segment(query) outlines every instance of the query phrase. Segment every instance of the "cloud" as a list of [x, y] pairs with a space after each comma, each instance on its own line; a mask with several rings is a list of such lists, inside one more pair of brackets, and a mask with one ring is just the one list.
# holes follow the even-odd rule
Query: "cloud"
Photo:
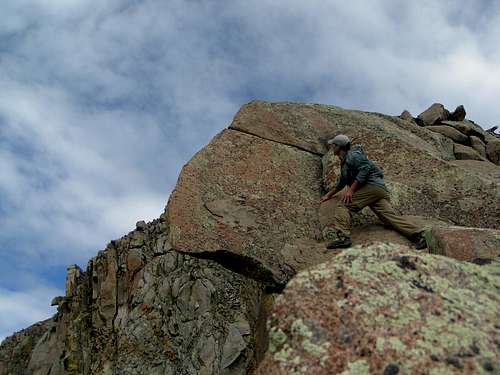
[[[0, 286], [20, 295], [33, 290], [31, 281], [42, 279], [49, 288], [59, 287], [67, 265], [75, 262], [84, 267], [88, 259], [112, 240], [130, 231], [138, 219], [150, 220], [160, 215], [183, 164], [229, 123], [240, 106], [251, 100], [318, 102], [397, 115], [406, 108], [416, 115], [438, 100], [451, 109], [463, 103], [470, 118], [486, 127], [498, 124], [499, 112], [495, 99], [500, 96], [500, 52], [496, 45], [500, 37], [500, 3], [486, 0], [464, 6], [456, 2], [346, 1], [272, 1], [154, 0], [106, 0], [89, 2], [81, 0], [5, 0], [0, 15], [0, 260]], [[36, 311], [38, 301], [21, 300], [14, 295], [14, 300]], [[22, 275], [24, 281], [14, 285], [15, 275]]]
[[5, 338], [17, 331], [26, 328], [30, 325], [50, 317], [55, 314], [56, 309], [50, 306], [50, 302], [53, 297], [61, 294], [58, 289], [43, 287], [36, 287], [20, 292], [15, 292], [0, 288], [0, 343]]

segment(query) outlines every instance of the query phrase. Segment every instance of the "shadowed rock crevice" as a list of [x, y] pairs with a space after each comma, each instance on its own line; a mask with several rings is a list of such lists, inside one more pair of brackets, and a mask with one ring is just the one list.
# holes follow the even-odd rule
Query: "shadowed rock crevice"
[[260, 138], [264, 140], [265, 140], [278, 143], [283, 145], [292, 147], [298, 149], [298, 150], [307, 152], [317, 156], [322, 156], [322, 153], [312, 151], [312, 150], [302, 147], [293, 143], [287, 142], [282, 142], [278, 140], [266, 137], [253, 132], [247, 131], [230, 126], [229, 129], [235, 130], [242, 133]]
[[242, 255], [228, 250], [218, 250], [216, 251], [204, 251], [193, 253], [186, 253], [179, 251], [179, 253], [192, 256], [196, 258], [212, 260], [227, 269], [263, 284], [264, 289], [268, 293], [280, 293], [295, 273], [292, 269], [285, 264], [281, 266], [282, 273], [285, 275], [285, 279], [277, 280], [274, 273], [259, 260], [251, 257]]

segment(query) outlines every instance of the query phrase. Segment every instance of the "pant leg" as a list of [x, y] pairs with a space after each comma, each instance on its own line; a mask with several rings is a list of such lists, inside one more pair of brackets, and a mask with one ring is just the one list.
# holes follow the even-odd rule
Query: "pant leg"
[[389, 199], [389, 195], [387, 193], [387, 197], [379, 200], [371, 204], [370, 207], [383, 223], [388, 225], [392, 227], [397, 231], [402, 234], [406, 237], [411, 239], [414, 236], [424, 230], [411, 221], [397, 214], [394, 209], [390, 203]]
[[345, 191], [338, 192], [330, 200], [322, 203], [320, 207], [320, 220], [323, 230], [323, 236], [325, 240], [336, 239], [335, 237], [350, 237], [352, 226], [352, 214], [359, 211], [365, 207], [384, 197], [387, 192], [384, 189], [377, 186], [368, 184], [363, 186], [355, 192], [354, 192], [351, 203], [346, 204], [341, 201]]

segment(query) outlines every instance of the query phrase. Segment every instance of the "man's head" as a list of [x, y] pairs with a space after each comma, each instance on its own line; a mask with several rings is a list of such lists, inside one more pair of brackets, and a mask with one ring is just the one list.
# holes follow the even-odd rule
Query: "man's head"
[[340, 134], [329, 140], [328, 139], [327, 144], [329, 149], [333, 148], [335, 155], [339, 155], [341, 151], [348, 151], [350, 148], [351, 142], [350, 138], [345, 135], [341, 134]]

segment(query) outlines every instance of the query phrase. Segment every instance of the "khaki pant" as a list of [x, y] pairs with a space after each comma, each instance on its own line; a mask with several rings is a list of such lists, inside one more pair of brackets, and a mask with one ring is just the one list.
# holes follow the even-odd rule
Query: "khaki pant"
[[359, 211], [368, 205], [383, 223], [392, 227], [406, 237], [410, 238], [424, 230], [410, 221], [397, 214], [390, 203], [389, 193], [384, 189], [375, 185], [368, 184], [363, 186], [353, 194], [351, 203], [346, 204], [341, 201], [344, 192], [342, 191], [337, 193], [329, 200], [320, 204], [319, 215], [320, 223], [323, 229], [323, 236], [325, 240], [336, 239], [340, 237], [350, 237], [352, 226], [352, 214]]

